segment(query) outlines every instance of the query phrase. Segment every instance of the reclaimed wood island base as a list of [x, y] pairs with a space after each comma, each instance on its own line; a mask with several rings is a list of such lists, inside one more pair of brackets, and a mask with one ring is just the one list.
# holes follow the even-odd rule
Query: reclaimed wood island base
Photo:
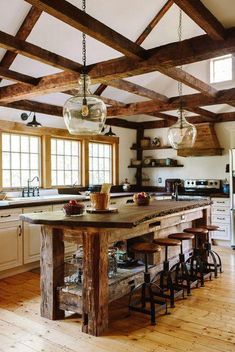
[[[126, 205], [119, 209], [119, 213], [107, 214], [85, 214], [81, 216], [66, 217], [61, 211], [50, 213], [25, 214], [20, 217], [25, 221], [42, 225], [41, 248], [41, 315], [49, 319], [64, 319], [64, 311], [60, 307], [58, 288], [64, 286], [64, 240], [83, 245], [83, 275], [82, 298], [77, 304], [81, 306], [76, 309], [76, 302], [73, 302], [75, 312], [81, 310], [82, 316], [82, 332], [97, 336], [101, 335], [108, 326], [108, 303], [119, 296], [112, 287], [112, 295], [110, 292], [108, 274], [108, 247], [113, 243], [120, 240], [128, 240], [145, 235], [145, 240], [150, 240], [157, 237], [165, 237], [171, 232], [179, 231], [193, 223], [200, 224], [207, 224], [210, 212], [210, 201], [179, 201], [167, 200], [165, 201], [154, 201], [148, 206], [138, 206], [131, 204]], [[154, 264], [160, 264], [159, 257], [153, 259]], [[124, 290], [122, 294], [128, 293]]]

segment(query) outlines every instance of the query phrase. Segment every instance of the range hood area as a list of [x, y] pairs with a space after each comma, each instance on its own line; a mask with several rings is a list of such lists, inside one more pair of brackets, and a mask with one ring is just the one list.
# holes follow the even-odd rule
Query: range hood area
[[214, 123], [202, 123], [196, 125], [197, 131], [197, 135], [195, 143], [193, 147], [194, 148], [188, 148], [182, 149], [177, 151], [177, 155], [180, 156], [184, 157], [193, 156], [211, 156], [222, 155], [223, 148], [221, 148], [220, 144], [217, 137], [214, 126]]

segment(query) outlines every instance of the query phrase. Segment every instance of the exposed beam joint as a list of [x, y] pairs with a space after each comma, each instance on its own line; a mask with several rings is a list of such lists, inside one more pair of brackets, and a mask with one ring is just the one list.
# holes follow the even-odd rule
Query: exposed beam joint
[[222, 40], [226, 37], [225, 36], [226, 33], [224, 28], [222, 25], [217, 19], [200, 0], [174, 0], [174, 1], [185, 13], [205, 31], [212, 39], [217, 40]]
[[38, 61], [45, 63], [63, 70], [66, 70], [79, 73], [81, 70], [81, 65], [71, 60], [51, 52], [45, 49], [43, 49], [33, 44], [20, 40], [15, 37], [4, 32], [0, 31], [0, 47], [5, 48], [3, 49], [9, 50], [17, 54], [21, 54], [22, 55]]
[[28, 2], [43, 11], [71, 26], [87, 34], [95, 39], [100, 41], [105, 44], [122, 53], [126, 56], [135, 59], [144, 58], [146, 53], [144, 49], [130, 40], [107, 26], [84, 12], [75, 6], [68, 2], [64, 0], [25, 0]]

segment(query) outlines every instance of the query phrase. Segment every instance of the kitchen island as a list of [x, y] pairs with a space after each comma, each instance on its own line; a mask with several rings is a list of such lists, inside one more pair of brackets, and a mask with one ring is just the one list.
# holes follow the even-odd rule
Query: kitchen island
[[126, 240], [140, 237], [144, 235], [145, 240], [158, 237], [167, 236], [172, 230], [176, 231], [176, 227], [180, 231], [182, 225], [197, 224], [206, 224], [208, 220], [210, 211], [210, 201], [180, 201], [165, 200], [161, 201], [152, 201], [149, 206], [138, 206], [131, 204], [122, 206], [117, 213], [107, 214], [85, 214], [81, 216], [66, 217], [62, 211], [51, 213], [25, 214], [20, 217], [25, 221], [42, 225], [41, 248], [41, 316], [51, 319], [62, 319], [65, 315], [59, 304], [58, 288], [64, 286], [64, 240], [74, 242], [83, 245], [83, 278], [81, 312], [82, 316], [82, 332], [97, 336], [101, 335], [108, 326], [109, 283], [108, 276], [108, 247], [118, 240]]

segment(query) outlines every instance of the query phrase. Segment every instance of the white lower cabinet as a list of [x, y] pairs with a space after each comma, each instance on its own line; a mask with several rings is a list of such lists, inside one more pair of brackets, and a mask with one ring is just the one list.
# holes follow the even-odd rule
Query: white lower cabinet
[[0, 271], [2, 271], [15, 268], [22, 265], [23, 263], [22, 247], [23, 241], [22, 223], [19, 219], [20, 212], [14, 209], [5, 211], [7, 210], [0, 211]]
[[213, 231], [212, 233], [212, 237], [213, 239], [224, 240], [230, 240], [230, 214], [229, 199], [227, 198], [210, 198], [213, 202], [211, 209], [211, 216], [212, 224], [215, 225], [219, 226], [219, 230], [217, 231]]
[[[34, 262], [40, 260], [40, 244], [41, 226], [39, 225], [31, 224], [27, 222], [23, 222], [23, 239], [24, 247], [23, 245], [24, 251], [23, 249], [24, 255], [24, 264], [26, 264]], [[37, 206], [35, 207], [31, 207], [25, 208], [23, 209], [23, 213], [34, 213], [47, 212], [52, 211], [52, 206]]]

